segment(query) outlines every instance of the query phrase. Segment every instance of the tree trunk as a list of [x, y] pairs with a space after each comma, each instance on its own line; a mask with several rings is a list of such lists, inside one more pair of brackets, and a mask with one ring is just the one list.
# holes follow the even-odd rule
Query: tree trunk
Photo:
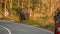
[[10, 14], [12, 14], [12, 0], [9, 0], [9, 5], [10, 9], [8, 10], [10, 10]]
[[18, 7], [20, 7], [20, 0], [18, 0]]
[[2, 8], [2, 0], [0, 0], [0, 8]]
[[6, 4], [7, 0], [4, 0], [4, 12], [6, 12], [6, 6], [7, 2]]
[[10, 8], [11, 10], [12, 8], [12, 0], [9, 0]]

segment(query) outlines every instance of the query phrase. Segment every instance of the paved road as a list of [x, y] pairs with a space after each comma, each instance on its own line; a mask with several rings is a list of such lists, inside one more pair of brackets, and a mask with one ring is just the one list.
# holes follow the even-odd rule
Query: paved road
[[3, 29], [0, 25], [0, 34], [9, 34], [9, 33], [4, 27]]
[[0, 21], [0, 34], [9, 34], [7, 33], [12, 34], [54, 34], [52, 32], [45, 30], [43, 30], [43, 29], [31, 26], [22, 24], [11, 22], [4, 21]]

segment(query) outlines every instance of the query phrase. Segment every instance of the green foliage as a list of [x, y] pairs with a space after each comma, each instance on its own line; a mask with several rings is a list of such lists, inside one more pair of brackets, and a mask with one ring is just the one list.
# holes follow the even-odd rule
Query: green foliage
[[18, 8], [18, 6], [16, 5], [11, 6], [13, 7], [13, 10], [17, 10]]
[[4, 14], [3, 16], [4, 13], [0, 7], [0, 19], [4, 18]]
[[12, 0], [13, 4], [17, 4], [18, 2], [18, 0]]
[[16, 15], [17, 15], [17, 11], [16, 10], [12, 10], [12, 13]]
[[34, 18], [29, 18], [31, 19], [27, 20], [29, 24], [37, 25], [38, 23], [38, 21], [33, 19]]

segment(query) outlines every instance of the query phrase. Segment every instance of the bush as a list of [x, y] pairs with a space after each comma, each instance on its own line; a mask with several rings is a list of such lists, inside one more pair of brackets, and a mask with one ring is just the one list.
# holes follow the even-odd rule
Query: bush
[[27, 20], [29, 24], [36, 25], [38, 25], [38, 21], [33, 19], [34, 18], [29, 18], [31, 19]]

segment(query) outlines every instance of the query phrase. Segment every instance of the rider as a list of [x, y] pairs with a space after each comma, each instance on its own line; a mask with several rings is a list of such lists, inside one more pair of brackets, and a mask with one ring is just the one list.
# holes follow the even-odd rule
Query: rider
[[60, 9], [59, 7], [56, 11], [56, 13], [54, 17], [55, 22], [56, 22], [58, 18], [58, 24], [60, 21]]

